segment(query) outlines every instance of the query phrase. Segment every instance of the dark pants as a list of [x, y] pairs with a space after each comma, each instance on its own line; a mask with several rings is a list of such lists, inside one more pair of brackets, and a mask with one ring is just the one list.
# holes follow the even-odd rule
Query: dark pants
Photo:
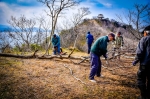
[[87, 43], [88, 47], [88, 54], [89, 54], [91, 49], [92, 43]]
[[141, 94], [141, 95], [143, 98], [144, 99], [147, 97], [147, 99], [150, 99], [150, 64], [149, 66], [147, 65], [140, 65], [137, 75], [138, 77], [137, 82], [138, 80], [138, 86], [140, 90]]
[[101, 61], [99, 56], [93, 53], [90, 53], [90, 60], [91, 64], [89, 65], [91, 65], [91, 69], [89, 77], [90, 80], [93, 80], [95, 75], [97, 75], [99, 77], [101, 74]]
[[57, 48], [54, 49], [53, 54], [56, 55], [58, 54], [59, 56], [60, 52], [60, 45], [58, 45]]

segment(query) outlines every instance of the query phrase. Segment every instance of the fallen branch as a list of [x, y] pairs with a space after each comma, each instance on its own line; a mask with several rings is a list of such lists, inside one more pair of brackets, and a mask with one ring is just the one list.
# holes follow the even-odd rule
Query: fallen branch
[[72, 69], [67, 66], [64, 64], [64, 67], [69, 69], [72, 76], [77, 80], [81, 82], [81, 83], [86, 85], [87, 84], [75, 76], [74, 75]]
[[52, 56], [48, 55], [50, 56], [42, 56], [37, 58], [40, 59], [52, 59], [56, 58], [61, 59], [70, 59], [81, 60], [83, 58], [79, 57], [71, 56], [68, 58], [68, 56], [58, 55], [50, 55]]
[[80, 64], [89, 58], [90, 57], [85, 57], [80, 59], [83, 59], [79, 62], [75, 62], [70, 59], [69, 60], [74, 64]]
[[16, 58], [29, 59], [35, 58], [40, 59], [54, 59], [55, 58], [60, 59], [70, 59], [81, 60], [84, 58], [80, 57], [71, 56], [68, 58], [68, 56], [67, 55], [63, 56], [65, 55], [48, 55], [42, 56], [36, 55], [36, 53], [38, 50], [34, 52], [33, 55], [27, 55], [29, 56], [21, 55], [16, 55], [12, 54], [0, 53], [0, 56], [5, 57], [12, 57]]
[[62, 55], [66, 55], [68, 53], [66, 52], [62, 53], [60, 54]]
[[116, 55], [109, 58], [107, 59], [110, 60], [117, 57], [118, 56], [125, 54], [126, 53], [123, 53]]
[[79, 64], [85, 61], [85, 60], [89, 58], [90, 57], [87, 57], [85, 58], [76, 64]]
[[36, 52], [39, 50], [36, 50], [33, 54], [33, 55], [24, 56], [22, 55], [16, 55], [12, 54], [0, 53], [0, 56], [6, 57], [10, 57], [21, 58], [26, 59], [33, 58], [37, 58]]
[[74, 51], [75, 49], [74, 47], [73, 49], [69, 55], [68, 56], [69, 59], [70, 57]]

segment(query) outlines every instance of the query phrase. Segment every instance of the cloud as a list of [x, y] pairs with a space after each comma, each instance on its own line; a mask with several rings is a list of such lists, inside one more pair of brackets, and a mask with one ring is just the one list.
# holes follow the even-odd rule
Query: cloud
[[[127, 9], [123, 8], [115, 8], [113, 7], [113, 3], [112, 2], [108, 3], [109, 0], [104, 0], [106, 1], [102, 0], [96, 0], [94, 3], [93, 0], [88, 0], [83, 2], [79, 5], [82, 6], [89, 7], [89, 8], [91, 12], [91, 14], [85, 17], [90, 18], [97, 17], [99, 13], [100, 14], [103, 14], [104, 16], [104, 18], [114, 19], [117, 20], [117, 18], [116, 14], [118, 14], [122, 15], [124, 13], [122, 12], [127, 12]], [[96, 1], [98, 1], [99, 4], [103, 4], [100, 6], [95, 6], [97, 5]]]
[[10, 15], [13, 14], [12, 8], [11, 10], [7, 4], [2, 2], [1, 4], [0, 2], [0, 13], [1, 13], [0, 17], [1, 21], [0, 19], [0, 24], [6, 24], [8, 19], [9, 17], [10, 19]]
[[[20, 17], [22, 15], [24, 15], [28, 18], [32, 18], [31, 19], [36, 17], [43, 16], [46, 18], [48, 17], [49, 18], [43, 10], [46, 9], [48, 12], [48, 8], [42, 5], [38, 6], [25, 6], [13, 4], [3, 3], [5, 2], [0, 2], [0, 11], [1, 15], [0, 17], [1, 21], [0, 19], [0, 24], [8, 24], [7, 21], [8, 19], [9, 21], [11, 16]], [[84, 18], [93, 18], [93, 17], [98, 15], [99, 14], [103, 14], [104, 16], [104, 17], [112, 19], [116, 17], [115, 14], [120, 12], [121, 14], [122, 9], [106, 9], [106, 7], [99, 6], [95, 6], [97, 5], [97, 2], [94, 2], [90, 0], [86, 0], [86, 1], [79, 3], [81, 4], [77, 7], [73, 7], [75, 8], [68, 10], [64, 10], [66, 11], [65, 14], [61, 15], [61, 16], [58, 21], [66, 19], [66, 15], [68, 18], [69, 19], [72, 14], [72, 13], [76, 13], [78, 11], [73, 9], [75, 9], [83, 7], [88, 7], [91, 12], [92, 13]], [[105, 6], [109, 7], [113, 6], [111, 4], [107, 3], [106, 2]], [[18, 2], [25, 2], [25, 0], [18, 0]], [[26, 0], [26, 2], [30, 2], [32, 0]]]
[[109, 0], [109, 3], [108, 0], [103, 1], [105, 0], [97, 0], [97, 2], [98, 2], [104, 6], [104, 7], [111, 8], [112, 6], [112, 5]]
[[118, 12], [114, 10], [119, 10], [120, 13], [120, 10], [123, 10], [121, 9], [114, 9], [112, 8], [113, 4], [110, 2], [108, 1], [110, 0], [87, 0], [83, 2], [81, 2], [80, 6], [84, 6], [89, 8], [91, 12], [91, 14], [87, 16], [87, 17], [91, 18], [97, 16], [99, 15], [97, 14], [103, 14], [104, 16], [104, 17], [112, 19], [113, 18], [115, 18], [115, 14], [118, 13]]
[[3, 2], [0, 2], [0, 13], [1, 13], [0, 17], [1, 21], [0, 19], [0, 24], [8, 24], [7, 21], [10, 20], [11, 15], [12, 16], [19, 17], [22, 15], [24, 15], [28, 18], [33, 18], [37, 17], [41, 15], [46, 16], [44, 11], [42, 11], [46, 8], [42, 6], [36, 6], [38, 7], [33, 6], [33, 7], [20, 6], [12, 4], [8, 4]]
[[[10, 17], [13, 16], [18, 18], [19, 17], [22, 15], [25, 15], [25, 17], [33, 19], [32, 18], [43, 16], [47, 18], [48, 17], [44, 11], [45, 8], [48, 12], [48, 8], [42, 5], [43, 6], [24, 6], [13, 3], [9, 4], [10, 3], [0, 2], [0, 7], [1, 5], [0, 10], [1, 15], [0, 17], [1, 21], [0, 19], [0, 24], [8, 24], [7, 21], [10, 20]], [[69, 10], [65, 10], [65, 14], [64, 15], [60, 15], [62, 16], [59, 20], [63, 19], [62, 18], [64, 19], [66, 15], [69, 16], [74, 12], [74, 13], [78, 11], [74, 10], [74, 9], [75, 8], [76, 9], [84, 6], [85, 7], [89, 7], [89, 8], [94, 5], [94, 3], [90, 3], [90, 5], [82, 4], [80, 6], [76, 7], [73, 8], [73, 9]], [[25, 0], [21, 0], [17, 0], [17, 2], [25, 2]], [[31, 0], [26, 0], [28, 2]]]
[[[87, 7], [90, 9], [91, 13], [91, 14], [86, 17], [92, 18], [93, 17], [98, 16], [98, 14], [104, 14], [104, 16], [111, 18], [113, 18], [113, 16], [110, 10], [113, 10], [111, 9], [106, 9], [105, 7], [108, 7], [106, 8], [110, 7], [109, 8], [113, 5], [109, 3], [100, 2], [100, 0], [96, 0], [94, 3], [92, 0], [88, 0], [83, 2], [79, 5], [82, 7], [82, 6]], [[97, 2], [101, 4], [101, 7], [98, 3], [99, 6], [97, 6]], [[104, 7], [102, 6], [106, 6]]]
[[108, 3], [103, 3], [103, 5], [109, 8], [113, 7], [112, 6], [112, 4]]

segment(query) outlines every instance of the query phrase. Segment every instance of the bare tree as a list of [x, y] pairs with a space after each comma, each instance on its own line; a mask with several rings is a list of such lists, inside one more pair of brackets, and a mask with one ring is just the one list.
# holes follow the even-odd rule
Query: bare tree
[[[137, 39], [139, 40], [142, 36], [140, 32], [144, 29], [144, 27], [148, 26], [150, 24], [150, 20], [148, 20], [150, 17], [150, 5], [148, 4], [134, 4], [134, 8], [133, 10], [129, 10], [127, 16], [125, 14], [124, 16], [127, 22], [128, 26], [127, 25], [127, 30]], [[121, 22], [125, 22], [123, 20], [123, 17], [122, 16], [117, 14], [117, 16]]]
[[[76, 13], [73, 13], [70, 19], [64, 19], [66, 20], [61, 23], [63, 23], [61, 27], [63, 27], [61, 33], [63, 34], [59, 35], [63, 37], [62, 38], [61, 40], [63, 43], [66, 42], [64, 45], [66, 46], [72, 44], [74, 44], [70, 46], [73, 46], [75, 49], [76, 41], [77, 40], [79, 33], [80, 35], [80, 31], [77, 30], [80, 30], [80, 26], [83, 21], [84, 23], [84, 19], [83, 19], [86, 15], [90, 14], [89, 8], [81, 7], [83, 8], [79, 8]], [[83, 28], [82, 31], [84, 31]]]
[[77, 39], [79, 34], [77, 30], [78, 30], [79, 26], [79, 25], [83, 20], [83, 19], [85, 16], [90, 14], [91, 12], [90, 13], [89, 8], [81, 7], [83, 8], [78, 9], [78, 12], [73, 14], [73, 16], [72, 21], [74, 29], [73, 27], [73, 29], [76, 35], [76, 39], [75, 40], [73, 48], [74, 47], [75, 49]]
[[48, 39], [49, 41], [48, 36], [48, 34], [50, 30], [50, 25], [51, 27], [50, 22], [50, 20], [43, 16], [38, 17], [34, 18], [37, 20], [37, 24], [39, 24], [38, 30], [36, 31], [36, 35], [34, 37], [35, 42], [34, 40], [34, 42], [39, 45], [40, 44], [46, 51], [48, 44]]
[[11, 37], [10, 39], [8, 33], [9, 32], [0, 32], [0, 51], [1, 53], [5, 52], [5, 50], [11, 46], [10, 44], [12, 41]]
[[13, 31], [9, 31], [9, 36], [15, 40], [13, 41], [19, 42], [21, 44], [25, 44], [27, 49], [29, 50], [30, 48], [30, 44], [32, 43], [33, 39], [34, 31], [34, 27], [36, 23], [34, 20], [30, 19], [27, 19], [24, 15], [18, 18], [18, 19], [15, 17], [11, 16], [11, 20], [7, 22], [13, 27]]
[[[37, 1], [42, 3], [48, 7], [49, 11], [45, 11], [50, 18], [51, 20], [51, 24], [52, 26], [51, 27], [50, 38], [51, 39], [52, 35], [54, 34], [58, 18], [61, 13], [65, 10], [69, 9], [71, 7], [76, 6], [79, 2], [76, 0], [37, 0]], [[48, 46], [48, 49], [47, 49], [45, 54], [47, 54], [50, 46], [51, 45], [51, 41], [52, 40], [50, 40]]]
[[[82, 34], [84, 30], [79, 27], [83, 25], [82, 24], [84, 20], [83, 18], [87, 15], [91, 14], [90, 13], [89, 8], [81, 7], [83, 8], [79, 8], [76, 13], [73, 13], [71, 18], [70, 19], [72, 20], [66, 19], [68, 21], [63, 23], [64, 26], [62, 26], [66, 29], [62, 29], [61, 33], [63, 34], [60, 35], [62, 39], [61, 38], [62, 43], [65, 43], [62, 45], [69, 46], [73, 46], [72, 54], [74, 50], [77, 46], [76, 47], [77, 40], [79, 36], [82, 31]], [[72, 24], [67, 24], [70, 23]], [[70, 53], [69, 55], [71, 55]], [[83, 38], [83, 35], [82, 36]]]

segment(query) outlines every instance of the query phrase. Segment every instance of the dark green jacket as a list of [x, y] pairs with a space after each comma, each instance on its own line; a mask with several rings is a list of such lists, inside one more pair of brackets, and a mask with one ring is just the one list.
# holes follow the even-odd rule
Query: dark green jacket
[[55, 39], [53, 36], [52, 41], [53, 46], [60, 46], [60, 40], [59, 36], [55, 36], [57, 37]]
[[94, 43], [91, 48], [91, 52], [99, 56], [104, 55], [107, 53], [107, 44], [109, 41], [108, 36], [103, 36], [99, 38], [94, 42]]

